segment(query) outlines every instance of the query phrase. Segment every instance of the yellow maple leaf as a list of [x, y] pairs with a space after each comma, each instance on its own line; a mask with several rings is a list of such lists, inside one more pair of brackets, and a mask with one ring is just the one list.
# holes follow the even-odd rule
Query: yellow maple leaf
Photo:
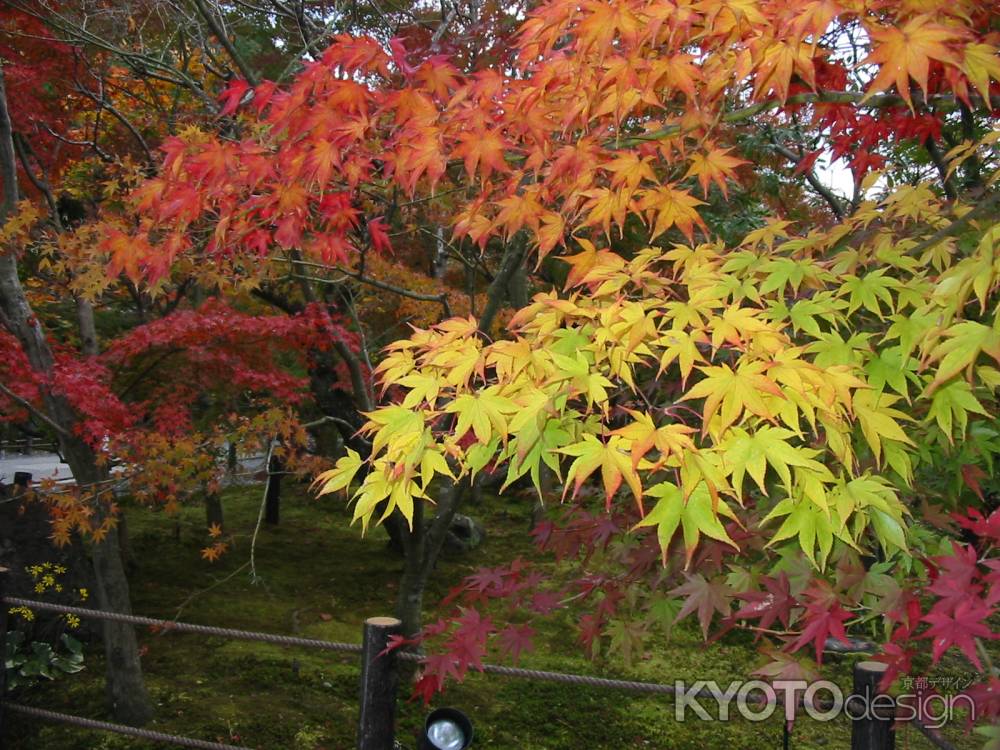
[[764, 373], [765, 365], [759, 361], [739, 365], [735, 371], [726, 365], [699, 367], [706, 377], [694, 385], [680, 400], [705, 398], [703, 410], [703, 434], [707, 434], [712, 418], [719, 414], [722, 423], [717, 426], [720, 432], [738, 420], [747, 411], [769, 420], [773, 416], [764, 399], [766, 394], [784, 397], [780, 387]]
[[648, 219], [654, 226], [650, 241], [651, 241], [674, 225], [683, 232], [689, 241], [693, 240], [693, 232], [695, 224], [705, 229], [705, 225], [695, 207], [705, 204], [685, 190], [675, 189], [669, 186], [661, 186], [643, 192], [639, 205], [640, 210], [647, 212]]
[[974, 43], [965, 45], [962, 68], [970, 82], [977, 88], [986, 102], [990, 102], [990, 79], [1000, 81], [1000, 58], [995, 47], [987, 44]]

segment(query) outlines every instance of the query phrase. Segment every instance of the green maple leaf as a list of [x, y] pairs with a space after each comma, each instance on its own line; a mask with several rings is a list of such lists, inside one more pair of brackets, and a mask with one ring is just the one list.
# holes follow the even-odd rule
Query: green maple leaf
[[683, 534], [688, 564], [703, 534], [739, 549], [729, 536], [719, 518], [721, 515], [736, 521], [736, 516], [724, 501], [720, 499], [714, 509], [711, 495], [704, 482], [700, 483], [685, 501], [682, 490], [672, 483], [662, 482], [647, 490], [647, 496], [658, 498], [656, 505], [634, 528], [657, 526], [657, 535], [665, 561], [669, 545], [679, 526]]
[[706, 377], [690, 388], [681, 400], [705, 397], [703, 433], [707, 432], [712, 418], [719, 413], [721, 420], [720, 431], [737, 421], [746, 410], [767, 419], [772, 416], [763, 399], [764, 394], [783, 396], [780, 387], [764, 374], [765, 366], [762, 362], [741, 363], [735, 371], [726, 365], [704, 367], [698, 368]]
[[882, 440], [891, 440], [910, 445], [914, 444], [897, 420], [910, 420], [909, 416], [898, 410], [890, 407], [898, 400], [898, 397], [870, 390], [856, 392], [853, 404], [855, 415], [864, 435], [877, 461], [881, 459], [883, 447]]
[[987, 411], [973, 393], [970, 384], [963, 380], [955, 379], [934, 391], [932, 403], [927, 416], [927, 422], [934, 418], [941, 430], [948, 438], [949, 442], [953, 442], [953, 425], [957, 424], [960, 437], [965, 435], [969, 412], [987, 416]]
[[865, 365], [865, 370], [869, 386], [878, 391], [883, 391], [886, 385], [904, 398], [908, 398], [908, 378], [913, 380], [919, 384], [919, 380], [916, 375], [917, 362], [909, 357], [904, 361], [902, 348], [897, 346], [878, 351]]
[[900, 283], [897, 279], [885, 275], [885, 268], [867, 273], [862, 277], [850, 275], [844, 277], [848, 280], [841, 286], [842, 292], [851, 294], [847, 313], [851, 314], [862, 306], [876, 315], [879, 319], [883, 319], [883, 312], [880, 303], [884, 303], [890, 311], [895, 311], [895, 302], [892, 291], [899, 289]]
[[359, 469], [363, 462], [359, 454], [348, 447], [346, 455], [341, 457], [336, 463], [334, 468], [319, 474], [314, 481], [314, 485], [320, 484], [321, 486], [317, 494], [322, 495], [334, 492], [348, 487]]
[[417, 441], [424, 433], [425, 427], [422, 413], [397, 405], [392, 405], [366, 414], [369, 420], [369, 424], [379, 427], [373, 440], [372, 455], [378, 455], [382, 449], [391, 444], [393, 452], [403, 452]]
[[732, 472], [732, 483], [735, 490], [742, 495], [742, 485], [745, 474], [749, 473], [762, 492], [766, 495], [765, 478], [766, 468], [769, 463], [790, 491], [791, 485], [791, 473], [788, 466], [807, 466], [822, 470], [823, 465], [813, 459], [818, 454], [817, 450], [794, 447], [787, 441], [795, 435], [788, 429], [764, 426], [751, 433], [739, 428], [733, 428], [723, 447], [725, 464]]
[[778, 257], [768, 260], [761, 269], [768, 274], [760, 285], [759, 290], [762, 295], [774, 291], [780, 296], [784, 296], [786, 285], [795, 293], [806, 279], [815, 280], [820, 276], [816, 262], [810, 259], [797, 259], [786, 257]]
[[819, 367], [830, 367], [840, 365], [850, 366], [863, 364], [866, 356], [870, 350], [869, 341], [871, 334], [865, 333], [853, 333], [846, 341], [836, 330], [826, 333], [820, 333], [815, 336], [817, 340], [809, 345], [808, 351], [815, 354], [814, 363]]
[[522, 412], [515, 416], [511, 423], [511, 429], [515, 436], [508, 445], [501, 458], [509, 458], [508, 472], [501, 491], [526, 473], [530, 473], [533, 484], [541, 497], [540, 470], [542, 462], [559, 476], [558, 450], [570, 443], [572, 436], [566, 428], [562, 419], [552, 419], [539, 410], [528, 412], [530, 418], [525, 419]]
[[898, 339], [902, 357], [909, 358], [918, 344], [935, 325], [936, 314], [914, 310], [906, 315], [893, 315], [890, 319], [892, 323], [887, 330], [885, 335], [885, 339]]
[[[771, 538], [767, 545], [769, 547], [781, 541], [796, 537], [799, 546], [814, 566], [821, 568], [825, 567], [826, 560], [832, 548], [834, 536], [844, 537], [837, 533], [832, 516], [809, 499], [788, 497], [780, 500], [761, 522], [762, 526], [773, 519], [784, 517], [784, 521]], [[816, 554], [818, 550], [819, 555], [818, 560]], [[849, 543], [854, 543], [848, 538]]]
[[969, 321], [963, 321], [949, 327], [944, 333], [946, 340], [938, 344], [930, 353], [929, 360], [938, 362], [935, 378], [927, 390], [931, 393], [942, 384], [974, 363], [980, 354], [984, 352], [1000, 363], [1000, 332], [980, 323]]
[[605, 632], [610, 636], [609, 650], [620, 654], [626, 665], [630, 665], [638, 652], [642, 649], [643, 644], [648, 635], [648, 630], [644, 622], [638, 621], [631, 621], [620, 619], [614, 619], [609, 622]]
[[897, 496], [897, 492], [890, 482], [880, 477], [866, 474], [841, 484], [830, 491], [831, 502], [841, 520], [842, 528], [847, 529], [849, 524], [852, 538], [857, 541], [869, 522], [884, 547], [907, 551], [905, 523], [903, 517], [908, 512]]
[[799, 300], [790, 308], [789, 319], [795, 331], [804, 331], [813, 336], [819, 336], [822, 332], [818, 321], [822, 321], [831, 326], [841, 323], [845, 319], [842, 312], [847, 303], [833, 296], [832, 292], [821, 292], [812, 297]]

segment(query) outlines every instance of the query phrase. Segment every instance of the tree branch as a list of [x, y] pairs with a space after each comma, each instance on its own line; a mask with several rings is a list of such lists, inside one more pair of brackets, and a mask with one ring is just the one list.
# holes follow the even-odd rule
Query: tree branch
[[918, 256], [947, 237], [957, 234], [973, 221], [986, 215], [991, 214], [1000, 202], [1000, 193], [994, 193], [990, 198], [982, 202], [959, 218], [938, 230], [928, 238], [906, 251], [914, 256]]
[[501, 264], [487, 293], [487, 302], [482, 314], [479, 319], [478, 329], [482, 334], [487, 334], [508, 293], [508, 284], [515, 273], [524, 261], [526, 253], [527, 243], [525, 238], [519, 235], [507, 242]]
[[208, 24], [213, 34], [239, 69], [245, 80], [252, 86], [257, 86], [259, 82], [258, 76], [242, 57], [226, 34], [224, 29], [215, 15], [211, 13], [204, 0], [195, 0], [195, 4], [201, 14]]
[[[810, 168], [801, 172], [806, 180], [816, 193], [820, 195], [828, 205], [838, 220], [843, 220], [845, 216], [844, 208], [837, 196], [816, 177], [814, 170]], [[797, 165], [801, 158], [792, 151], [772, 138], [772, 143], [774, 150]]]
[[958, 198], [958, 193], [954, 183], [948, 173], [947, 166], [944, 161], [944, 157], [932, 136], [928, 135], [924, 143], [924, 145], [938, 173], [946, 195], [949, 199], [954, 200]]
[[99, 98], [87, 88], [78, 82], [76, 87], [78, 91], [92, 100], [98, 107], [106, 110], [128, 130], [138, 144], [144, 155], [146, 161], [149, 166], [153, 166], [156, 161], [147, 143], [141, 134], [133, 124], [112, 104], [106, 99], [102, 85], [101, 97]]
[[[271, 262], [287, 263], [338, 272], [361, 283], [408, 298], [416, 300], [441, 304], [445, 317], [451, 317], [452, 313], [446, 292], [434, 295], [419, 293], [381, 281], [343, 267], [316, 263], [300, 260], [277, 258], [270, 258]], [[340, 284], [337, 280], [308, 276], [303, 276], [302, 278], [319, 283], [330, 284]]]
[[[776, 99], [756, 103], [721, 115], [718, 121], [729, 124], [747, 120], [759, 114], [791, 104], [825, 103], [834, 104], [856, 104], [865, 108], [878, 109], [889, 107], [908, 105], [899, 95], [885, 94], [865, 98], [866, 94], [862, 92], [844, 92], [818, 91], [789, 96], [784, 102]], [[630, 147], [651, 141], [658, 141], [682, 132], [682, 125], [672, 124], [651, 132], [610, 140], [605, 145], [623, 147]], [[928, 98], [927, 102], [954, 103], [958, 100], [950, 95], [937, 95]], [[1000, 107], [1000, 96], [992, 96], [989, 103], [990, 107]], [[973, 96], [971, 100], [982, 102], [980, 98]]]
[[0, 391], [9, 398], [20, 405], [60, 434], [68, 438], [73, 438], [73, 435], [50, 418], [46, 413], [35, 406], [28, 401], [19, 396], [0, 382]]
[[29, 157], [34, 155], [33, 150], [20, 133], [13, 133], [12, 138], [15, 150], [22, 165], [23, 170], [30, 181], [43, 196], [48, 204], [53, 222], [58, 230], [62, 231], [62, 223], [57, 204], [48, 181], [41, 175], [36, 175], [31, 166]]

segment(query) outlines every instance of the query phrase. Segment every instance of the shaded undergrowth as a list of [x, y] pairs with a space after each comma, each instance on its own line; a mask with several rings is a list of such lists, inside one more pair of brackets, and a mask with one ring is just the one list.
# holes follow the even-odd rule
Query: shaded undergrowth
[[[206, 542], [202, 508], [192, 507], [171, 518], [136, 508], [128, 512], [131, 542], [138, 565], [131, 578], [136, 613], [197, 623], [358, 642], [365, 617], [391, 613], [403, 561], [389, 553], [381, 530], [362, 539], [339, 500], [316, 501], [292, 485], [285, 490], [280, 527], [264, 527], [256, 546], [257, 581], [251, 583], [247, 559], [260, 499], [258, 487], [230, 487], [224, 498], [231, 549], [219, 562], [207, 564], [199, 554]], [[142, 630], [143, 665], [157, 714], [152, 729], [269, 750], [336, 750], [354, 747], [359, 666], [354, 656], [216, 638]], [[758, 724], [739, 718], [724, 722], [676, 721], [672, 698], [475, 674], [438, 698], [437, 705], [457, 705], [473, 718], [478, 748], [573, 750], [580, 748], [747, 749], [782, 748], [782, 721], [778, 715]], [[706, 648], [697, 629], [685, 623], [675, 628], [669, 641], [656, 637], [633, 666], [609, 657], [595, 663], [581, 656], [570, 611], [537, 624], [536, 650], [522, 658], [522, 666], [671, 683], [675, 680], [716, 679], [721, 685], [744, 677], [760, 663], [748, 637], [736, 633]], [[444, 553], [425, 599], [434, 617], [434, 605], [452, 584], [480, 567], [500, 564], [518, 555], [537, 559], [527, 532], [531, 503], [492, 498], [469, 511], [484, 521], [489, 535], [482, 548], [464, 555]], [[8, 746], [14, 750], [144, 749], [163, 746], [11, 716]], [[92, 643], [85, 672], [35, 690], [23, 700], [55, 710], [104, 719], [102, 661], [97, 643]], [[842, 720], [826, 723], [803, 719], [793, 727], [792, 749], [849, 747], [849, 726]], [[427, 710], [421, 703], [400, 700], [397, 737], [410, 749]], [[903, 729], [896, 747], [918, 750], [932, 747], [912, 729]], [[833, 677], [842, 687], [850, 687], [850, 657], [834, 664]], [[949, 733], [960, 747], [977, 747], [979, 743], [957, 730]]]

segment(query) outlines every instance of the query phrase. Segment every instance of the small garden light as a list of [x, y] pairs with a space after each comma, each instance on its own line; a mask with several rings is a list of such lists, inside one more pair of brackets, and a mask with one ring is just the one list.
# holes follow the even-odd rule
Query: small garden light
[[464, 713], [453, 708], [441, 708], [431, 712], [426, 719], [423, 738], [420, 748], [424, 750], [464, 750], [470, 746], [473, 738], [473, 729], [471, 721]]

